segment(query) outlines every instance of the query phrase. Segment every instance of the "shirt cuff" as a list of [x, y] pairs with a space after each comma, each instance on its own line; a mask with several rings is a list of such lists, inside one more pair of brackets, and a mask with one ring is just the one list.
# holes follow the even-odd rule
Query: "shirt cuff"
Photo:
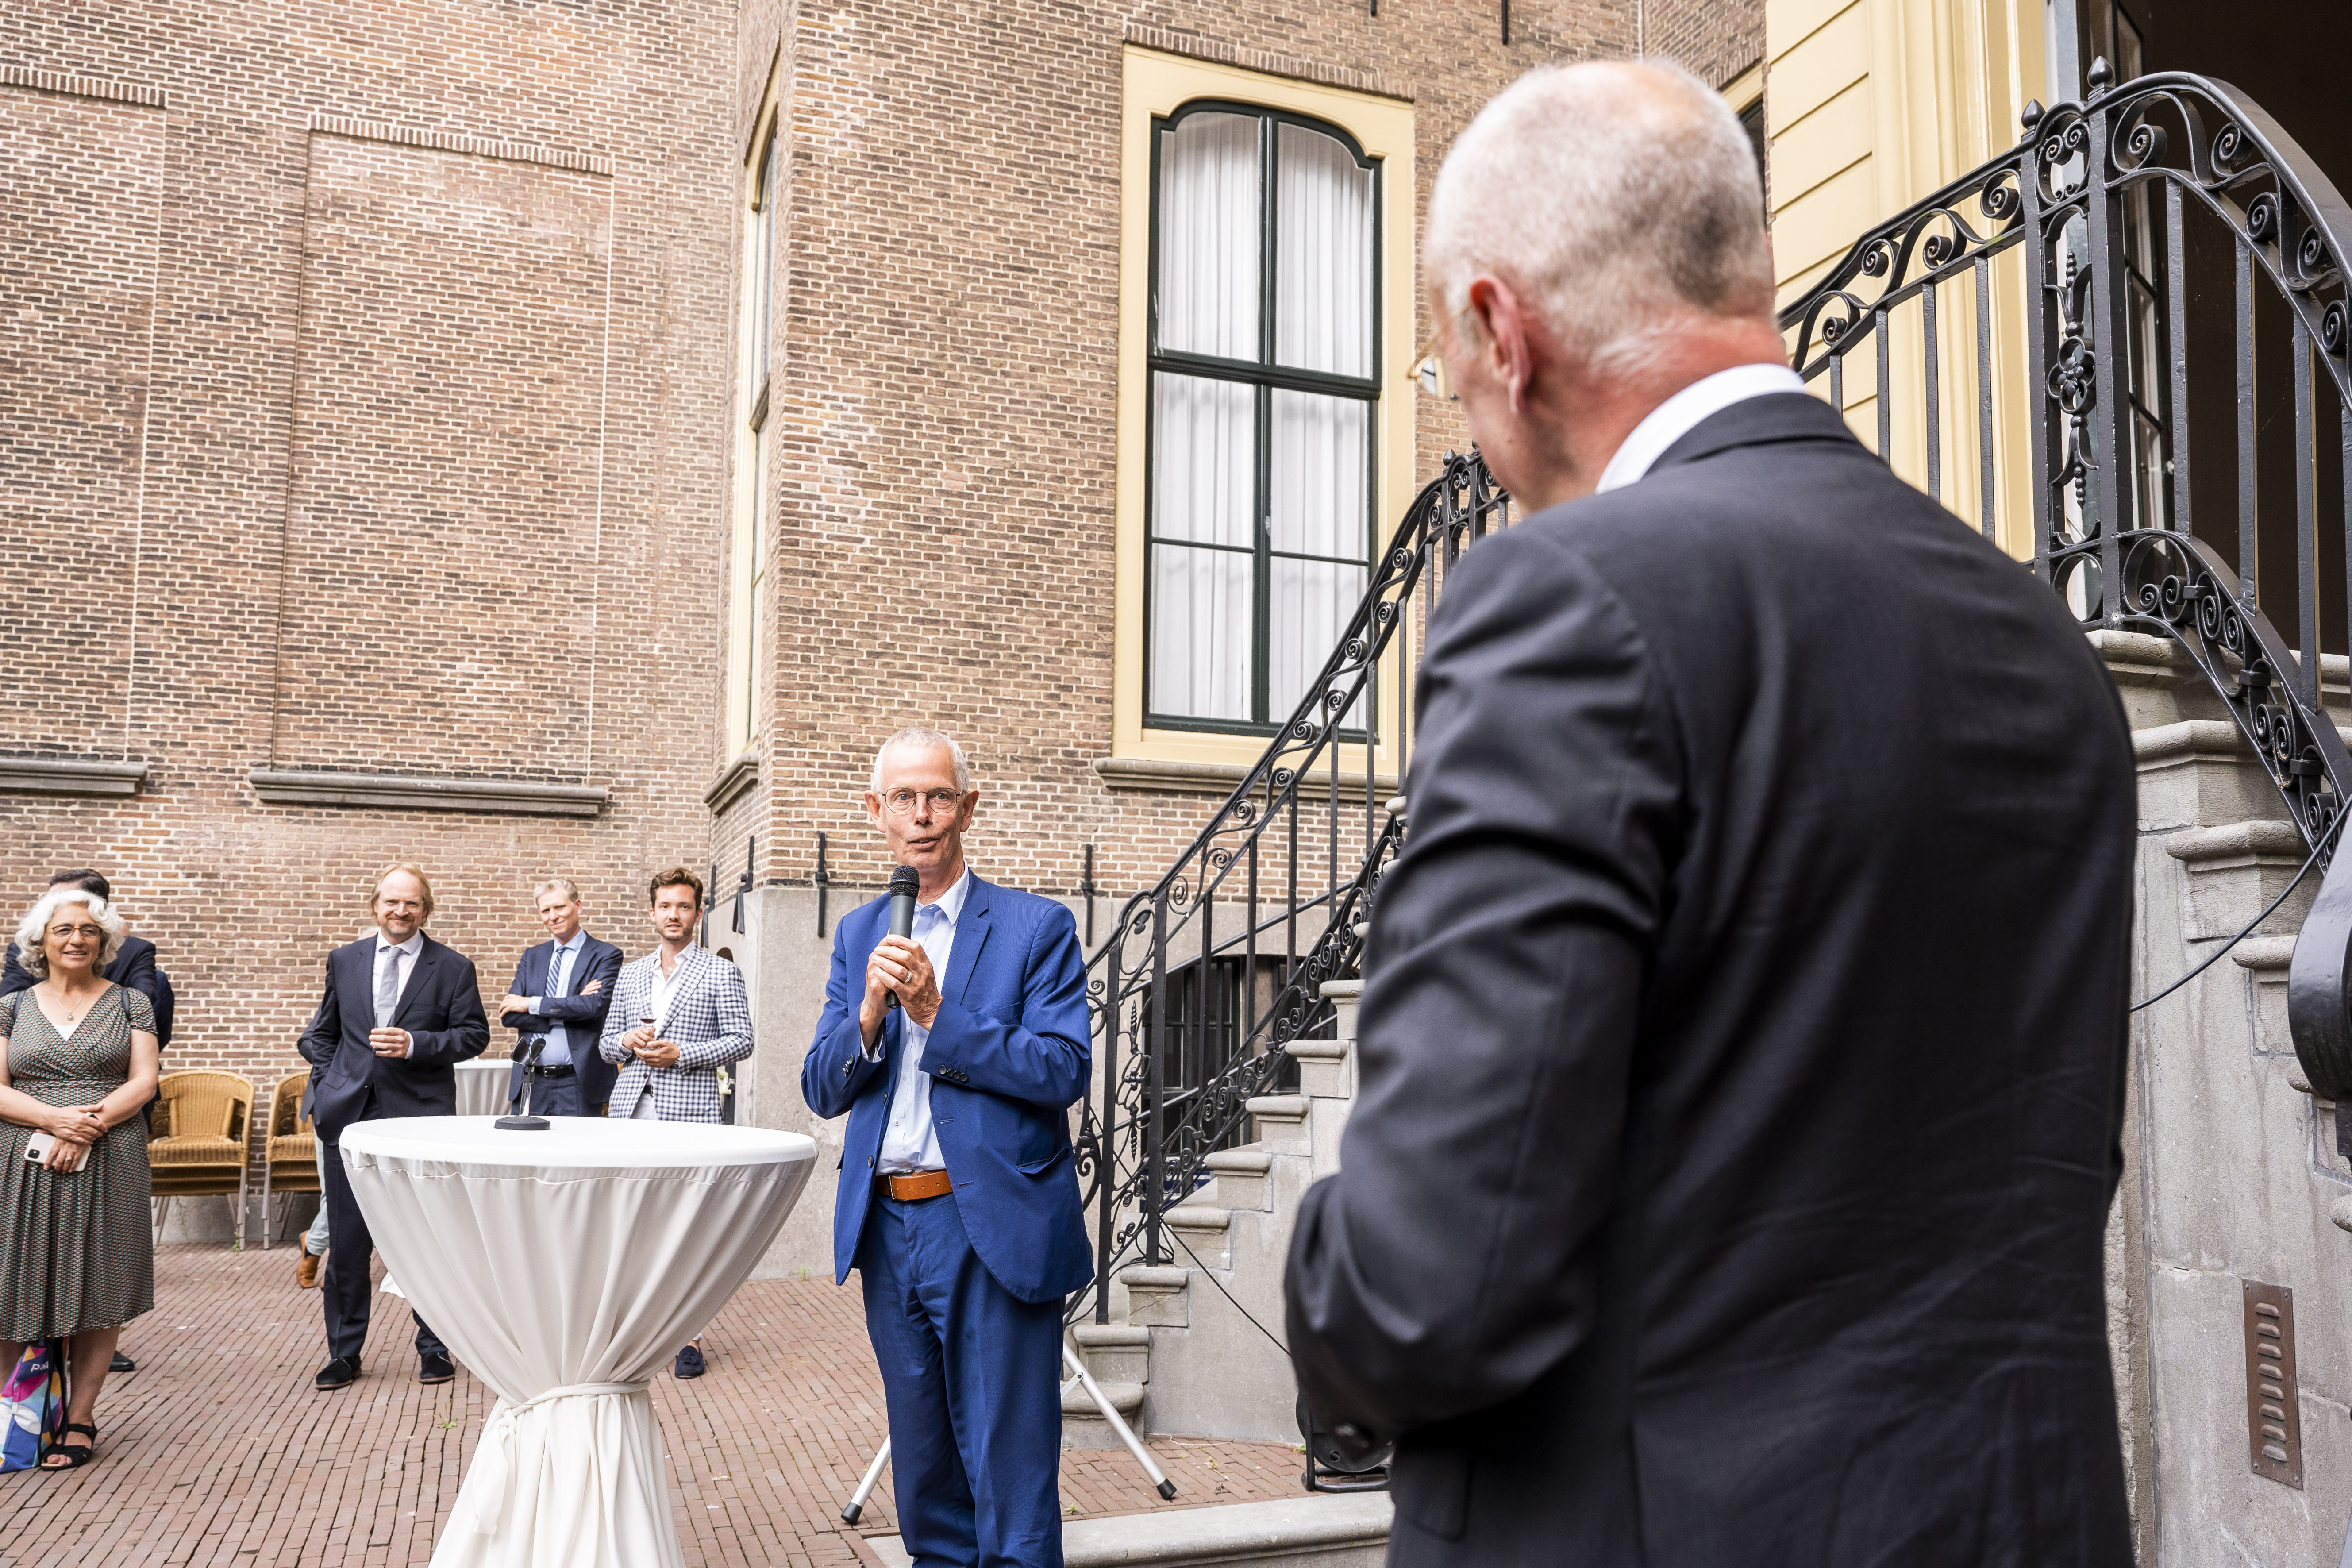
[[878, 1031], [872, 1049], [866, 1047], [862, 1038], [859, 1047], [859, 1054], [869, 1063], [879, 1063], [885, 1059], [883, 1048], [887, 1039], [887, 1029]]
[[530, 999], [528, 1011], [535, 1016], [541, 1012], [541, 997], [534, 996]]

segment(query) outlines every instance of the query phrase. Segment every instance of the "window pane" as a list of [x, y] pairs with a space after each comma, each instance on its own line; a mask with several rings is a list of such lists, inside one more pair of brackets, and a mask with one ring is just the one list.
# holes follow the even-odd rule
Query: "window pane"
[[1260, 184], [1259, 121], [1255, 116], [1200, 112], [1186, 117], [1162, 134], [1160, 147], [1157, 278], [1160, 348], [1253, 361], [1259, 359]]
[[1161, 543], [1152, 546], [1151, 588], [1150, 710], [1160, 715], [1246, 721], [1251, 718], [1252, 662], [1251, 580], [1254, 557], [1246, 553]]
[[1367, 558], [1369, 402], [1277, 389], [1272, 393], [1270, 539], [1272, 550], [1361, 560]]
[[[1330, 656], [1364, 590], [1365, 570], [1360, 566], [1276, 557], [1271, 562], [1269, 721], [1285, 721]], [[1348, 722], [1360, 723], [1360, 713], [1349, 713]]]
[[1158, 372], [1153, 377], [1150, 531], [1157, 537], [1250, 548], [1254, 542], [1255, 438], [1254, 390], [1250, 385]]
[[1334, 374], [1366, 376], [1371, 374], [1373, 177], [1336, 138], [1286, 122], [1278, 127], [1276, 243], [1276, 360], [1283, 364]]

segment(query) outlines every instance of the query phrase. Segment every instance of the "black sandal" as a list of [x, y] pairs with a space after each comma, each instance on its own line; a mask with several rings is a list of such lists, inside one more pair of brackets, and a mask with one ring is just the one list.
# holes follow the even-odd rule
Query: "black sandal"
[[[61, 1442], [50, 1445], [37, 1468], [46, 1470], [62, 1470], [80, 1467], [91, 1459], [98, 1430], [92, 1424], [68, 1423], [65, 1429], [68, 1433], [86, 1433], [91, 1441], [79, 1444]], [[64, 1455], [68, 1462], [61, 1466], [48, 1463], [50, 1457]]]

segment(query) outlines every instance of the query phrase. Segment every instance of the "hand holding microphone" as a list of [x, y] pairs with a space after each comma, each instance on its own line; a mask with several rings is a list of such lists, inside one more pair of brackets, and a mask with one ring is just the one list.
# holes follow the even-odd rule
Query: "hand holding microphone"
[[903, 1005], [913, 1021], [928, 1029], [936, 1016], [940, 998], [929, 954], [910, 937], [920, 878], [914, 868], [901, 866], [894, 872], [889, 888], [888, 933], [870, 955], [866, 976], [866, 997], [860, 1015], [869, 1044], [875, 1038], [888, 1012]]

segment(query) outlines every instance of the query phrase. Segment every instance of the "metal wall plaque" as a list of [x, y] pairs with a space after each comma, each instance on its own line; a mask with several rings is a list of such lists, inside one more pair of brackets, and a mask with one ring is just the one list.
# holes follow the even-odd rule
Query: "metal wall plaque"
[[2272, 1479], [2300, 1489], [2304, 1483], [2295, 1383], [2295, 1363], [2292, 1291], [2288, 1288], [2242, 1280], [2249, 1446], [2252, 1471]]

